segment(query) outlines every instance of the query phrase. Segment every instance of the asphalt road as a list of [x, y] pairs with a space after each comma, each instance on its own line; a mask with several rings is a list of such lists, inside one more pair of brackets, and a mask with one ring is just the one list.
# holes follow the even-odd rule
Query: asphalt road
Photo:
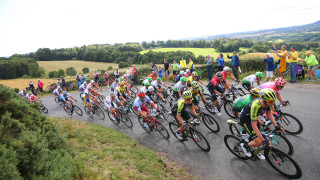
[[[71, 93], [78, 101], [77, 105], [82, 109], [84, 114], [82, 117], [75, 115], [71, 118], [91, 123], [98, 124], [112, 128], [124, 133], [141, 142], [141, 144], [157, 152], [165, 152], [169, 158], [181, 166], [186, 167], [194, 175], [202, 179], [268, 179], [287, 179], [272, 168], [265, 160], [257, 161], [248, 160], [246, 161], [239, 159], [229, 152], [224, 143], [223, 138], [226, 134], [230, 134], [226, 120], [230, 119], [222, 109], [222, 116], [214, 116], [218, 122], [221, 129], [219, 133], [215, 134], [211, 132], [201, 123], [199, 129], [207, 138], [211, 147], [211, 151], [207, 153], [198, 148], [194, 142], [190, 140], [183, 143], [179, 142], [171, 133], [167, 122], [163, 122], [170, 134], [170, 140], [164, 139], [159, 133], [155, 132], [149, 134], [142, 129], [135, 115], [130, 112], [130, 117], [134, 124], [132, 130], [121, 123], [117, 126], [110, 121], [106, 113], [106, 118], [103, 122], [96, 117], [92, 118], [88, 117], [83, 110], [84, 106], [79, 97], [79, 93]], [[282, 108], [282, 111], [295, 115], [303, 124], [304, 130], [302, 134], [293, 136], [286, 134], [286, 137], [292, 142], [294, 149], [294, 153], [293, 158], [301, 167], [303, 174], [302, 179], [310, 180], [311, 179], [319, 179], [320, 173], [320, 86], [311, 84], [288, 84], [281, 92], [282, 99], [290, 101], [291, 106]], [[42, 97], [43, 103], [49, 110], [48, 115], [65, 118], [69, 118], [62, 107], [54, 102], [53, 96]], [[102, 94], [106, 96], [109, 94], [110, 90], [103, 90]]]

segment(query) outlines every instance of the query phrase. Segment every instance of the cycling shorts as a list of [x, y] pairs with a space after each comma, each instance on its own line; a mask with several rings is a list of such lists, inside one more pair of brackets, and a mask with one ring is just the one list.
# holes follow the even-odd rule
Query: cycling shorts
[[[140, 107], [142, 111], [147, 112], [148, 115], [150, 113], [146, 106], [141, 106], [143, 107]], [[138, 112], [138, 108], [136, 107], [134, 107], [134, 110]]]
[[127, 99], [126, 95], [124, 94], [126, 93], [121, 93], [117, 91], [117, 95], [119, 99], [121, 95], [122, 96], [123, 96], [124, 99]]

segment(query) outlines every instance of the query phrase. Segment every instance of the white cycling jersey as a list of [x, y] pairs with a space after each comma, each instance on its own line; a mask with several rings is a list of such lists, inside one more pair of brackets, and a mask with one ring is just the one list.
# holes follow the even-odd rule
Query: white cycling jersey
[[178, 92], [178, 91], [182, 91], [186, 86], [187, 88], [187, 84], [183, 85], [181, 81], [177, 82], [179, 83], [176, 83], [173, 89], [173, 91]]
[[248, 84], [249, 82], [250, 84], [250, 86], [253, 87], [253, 85], [256, 81], [257, 83], [257, 78], [255, 74], [251, 74], [253, 75], [250, 75], [244, 78], [243, 81], [243, 82]]
[[159, 86], [163, 84], [165, 84], [161, 81], [159, 82], [155, 80], [156, 81], [152, 81], [151, 85], [157, 88], [159, 87], [157, 86]]
[[112, 100], [111, 96], [107, 96], [104, 100], [104, 105], [108, 108], [106, 109], [110, 109], [111, 105], [112, 107], [112, 103], [113, 103], [113, 107], [116, 108], [117, 108], [117, 107], [116, 103], [113, 102], [119, 102], [117, 103], [121, 102], [120, 101], [117, 96], [115, 96], [115, 100]]
[[139, 90], [146, 93], [148, 90], [146, 86], [144, 86]]

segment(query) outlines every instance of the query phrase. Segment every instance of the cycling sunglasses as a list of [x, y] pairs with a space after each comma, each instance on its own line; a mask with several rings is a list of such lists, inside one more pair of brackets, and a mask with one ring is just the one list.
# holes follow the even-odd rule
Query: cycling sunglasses
[[267, 103], [272, 104], [274, 104], [275, 101], [267, 101]]
[[188, 98], [185, 100], [189, 100], [187, 101], [192, 100], [192, 98]]

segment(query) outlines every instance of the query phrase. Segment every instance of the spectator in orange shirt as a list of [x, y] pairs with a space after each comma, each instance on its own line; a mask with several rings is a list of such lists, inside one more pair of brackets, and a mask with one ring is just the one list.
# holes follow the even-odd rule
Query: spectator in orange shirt
[[275, 45], [274, 43], [273, 45], [275, 53], [279, 58], [280, 64], [279, 63], [278, 73], [278, 77], [282, 77], [283, 79], [283, 72], [287, 71], [286, 70], [286, 61], [287, 53], [286, 46], [284, 45], [281, 46], [281, 50], [278, 50]]

